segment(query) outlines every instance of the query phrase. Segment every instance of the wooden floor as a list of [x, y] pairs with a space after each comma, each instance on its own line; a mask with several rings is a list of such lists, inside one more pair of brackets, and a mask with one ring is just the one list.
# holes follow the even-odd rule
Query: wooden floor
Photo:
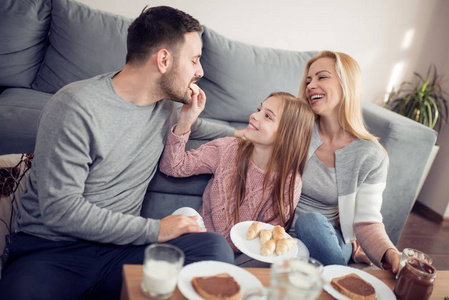
[[405, 248], [412, 248], [423, 251], [423, 252], [428, 254], [433, 260], [433, 264], [437, 270], [449, 270], [449, 227], [444, 227], [424, 217], [418, 212], [416, 210], [412, 210], [397, 245], [398, 250], [401, 251]]

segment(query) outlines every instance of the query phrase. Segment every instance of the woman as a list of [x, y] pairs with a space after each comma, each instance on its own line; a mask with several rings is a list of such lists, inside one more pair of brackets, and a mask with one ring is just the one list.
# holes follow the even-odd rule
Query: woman
[[352, 255], [356, 262], [369, 262], [363, 251], [375, 265], [397, 272], [400, 259], [400, 254], [390, 240], [385, 230], [380, 212], [388, 169], [388, 155], [378, 141], [365, 127], [362, 115], [362, 84], [360, 68], [355, 60], [346, 54], [337, 52], [323, 51], [309, 61], [306, 66], [298, 97], [308, 100], [316, 117], [315, 125], [308, 157], [307, 167], [303, 175], [303, 190], [296, 212], [295, 230], [297, 236], [307, 245], [311, 256], [319, 260], [325, 265], [334, 264], [347, 265]]
[[230, 230], [234, 224], [242, 221], [255, 220], [289, 228], [292, 223], [295, 208], [301, 192], [301, 175], [304, 169], [313, 129], [314, 115], [308, 103], [299, 99], [288, 93], [278, 92], [270, 95], [250, 117], [249, 124], [243, 133], [244, 139], [232, 137], [215, 140], [203, 145], [196, 150], [184, 151], [190, 126], [204, 107], [204, 103], [193, 103], [194, 106], [198, 106], [197, 115], [188, 117], [181, 112], [179, 121], [168, 138], [160, 164], [160, 170], [167, 175], [182, 177], [205, 173], [213, 174], [203, 194], [203, 204], [199, 210], [207, 230], [220, 233], [227, 239], [234, 251], [239, 252], [230, 239]]

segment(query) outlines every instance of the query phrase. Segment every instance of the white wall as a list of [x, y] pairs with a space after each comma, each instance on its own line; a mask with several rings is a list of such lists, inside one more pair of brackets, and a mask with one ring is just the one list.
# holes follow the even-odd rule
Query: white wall
[[[449, 1], [445, 0], [319, 0], [312, 1], [296, 0], [183, 0], [128, 0], [78, 0], [92, 7], [133, 18], [137, 17], [145, 5], [169, 5], [180, 9], [194, 16], [202, 23], [229, 38], [261, 46], [286, 49], [298, 51], [327, 49], [345, 52], [354, 57], [359, 63], [363, 71], [365, 100], [370, 102], [381, 103], [391, 83], [392, 73], [396, 70], [394, 84], [403, 80], [412, 78], [413, 71], [425, 72], [430, 63], [437, 63], [442, 69], [449, 50], [449, 36], [443, 32], [449, 28]], [[439, 28], [432, 27], [436, 15], [445, 17], [440, 22], [445, 22], [446, 26]], [[449, 63], [445, 67], [449, 75]]]
[[[440, 132], [436, 143], [440, 146], [440, 150], [432, 166], [421, 191], [418, 197], [418, 201], [445, 218], [449, 218], [449, 186], [448, 182], [449, 178], [449, 125], [446, 124]], [[445, 91], [449, 92], [449, 50], [447, 46], [449, 38], [448, 32], [449, 24], [449, 1], [439, 1], [435, 7], [432, 19], [430, 23], [429, 32], [421, 48], [420, 60], [417, 64], [423, 73], [427, 66], [429, 61], [437, 63], [440, 74], [446, 74], [446, 80], [443, 85]], [[449, 100], [449, 96], [445, 99]]]

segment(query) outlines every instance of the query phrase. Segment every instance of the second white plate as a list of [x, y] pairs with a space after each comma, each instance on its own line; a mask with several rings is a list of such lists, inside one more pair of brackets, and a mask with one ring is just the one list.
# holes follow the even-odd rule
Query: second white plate
[[[230, 234], [231, 239], [235, 246], [243, 253], [254, 259], [264, 262], [268, 263], [272, 263], [278, 259], [288, 259], [297, 256], [309, 257], [309, 252], [307, 248], [300, 240], [296, 239], [297, 243], [290, 251], [285, 254], [281, 256], [277, 256], [275, 253], [270, 256], [262, 256], [260, 253], [260, 243], [258, 238], [251, 240], [247, 240], [246, 237], [247, 232], [253, 221], [245, 221], [235, 224], [232, 228]], [[274, 226], [270, 224], [261, 222], [263, 226], [261, 228], [266, 229], [273, 230]], [[291, 236], [287, 234], [287, 237], [291, 237]]]
[[393, 292], [387, 285], [377, 278], [366, 272], [365, 271], [350, 267], [338, 265], [329, 265], [324, 267], [323, 271], [322, 276], [325, 281], [323, 288], [328, 293], [335, 298], [339, 300], [351, 300], [339, 292], [331, 286], [330, 282], [333, 278], [342, 276], [347, 275], [351, 273], [355, 273], [368, 282], [373, 285], [376, 292], [376, 299], [381, 300], [387, 300], [396, 299], [396, 298]]
[[223, 262], [211, 261], [203, 261], [190, 264], [182, 268], [178, 276], [178, 287], [181, 293], [189, 300], [204, 300], [196, 292], [191, 283], [192, 277], [201, 276], [210, 276], [222, 273], [229, 273], [240, 285], [242, 290], [240, 295], [244, 295], [248, 290], [262, 288], [261, 282], [251, 273], [237, 266]]

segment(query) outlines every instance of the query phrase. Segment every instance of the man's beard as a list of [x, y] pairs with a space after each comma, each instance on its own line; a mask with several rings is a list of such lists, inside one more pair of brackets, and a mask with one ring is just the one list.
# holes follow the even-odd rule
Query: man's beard
[[162, 91], [166, 94], [167, 99], [184, 104], [191, 104], [191, 98], [190, 93], [188, 87], [183, 87], [179, 85], [184, 81], [179, 77], [178, 65], [179, 64], [175, 63], [172, 69], [163, 76], [161, 77], [160, 82], [161, 87]]

